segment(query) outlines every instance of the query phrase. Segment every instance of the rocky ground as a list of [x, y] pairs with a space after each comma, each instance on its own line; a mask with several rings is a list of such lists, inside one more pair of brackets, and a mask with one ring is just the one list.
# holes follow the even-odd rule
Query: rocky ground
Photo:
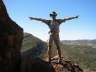
[[[79, 66], [80, 65], [74, 64], [70, 61], [72, 60], [65, 60], [63, 56], [62, 59], [62, 61], [60, 63], [59, 60], [58, 56], [54, 56], [52, 59], [51, 63], [50, 64], [52, 65], [56, 72], [83, 72], [83, 68], [82, 70]], [[45, 61], [48, 61], [48, 59], [45, 59]]]

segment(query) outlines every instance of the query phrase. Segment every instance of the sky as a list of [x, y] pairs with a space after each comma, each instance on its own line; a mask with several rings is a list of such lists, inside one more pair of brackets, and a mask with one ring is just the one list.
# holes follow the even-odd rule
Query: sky
[[24, 29], [24, 32], [28, 32], [44, 41], [46, 41], [50, 38], [49, 37], [48, 33], [49, 29], [47, 25], [41, 22], [33, 20], [31, 20], [27, 17], [34, 17], [46, 19], [50, 19], [50, 18], [49, 14], [53, 11], [56, 11], [58, 15], [57, 18], [62, 19], [68, 17], [79, 15], [80, 17], [80, 18], [68, 21], [65, 21], [67, 22], [61, 24], [60, 27], [60, 39], [63, 40], [69, 40], [86, 39], [96, 39], [96, 13], [95, 15], [96, 11], [96, 0], [3, 0], [5, 4], [10, 17], [19, 25]]

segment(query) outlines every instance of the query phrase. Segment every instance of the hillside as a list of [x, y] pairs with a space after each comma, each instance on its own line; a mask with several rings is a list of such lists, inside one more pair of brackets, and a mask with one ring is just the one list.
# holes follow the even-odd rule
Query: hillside
[[[86, 44], [86, 46], [78, 45], [68, 45], [64, 44], [62, 47], [62, 51], [63, 55], [69, 56], [67, 57], [77, 64], [81, 66], [79, 67], [82, 67], [84, 69], [95, 70], [96, 72], [96, 48], [92, 48], [91, 46], [87, 46]], [[63, 51], [64, 51], [64, 52], [63, 53]]]
[[21, 48], [22, 55], [27, 57], [27, 59], [33, 57], [31, 58], [35, 57], [40, 56], [45, 52], [47, 51], [47, 47], [45, 42], [36, 37], [31, 34], [27, 33], [24, 33], [24, 37], [22, 45], [22, 50]]

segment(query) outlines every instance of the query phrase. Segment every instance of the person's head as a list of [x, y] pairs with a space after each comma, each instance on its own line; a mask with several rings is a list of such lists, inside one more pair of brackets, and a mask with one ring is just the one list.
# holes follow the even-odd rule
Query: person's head
[[56, 19], [57, 13], [53, 11], [50, 15], [50, 16], [52, 19]]

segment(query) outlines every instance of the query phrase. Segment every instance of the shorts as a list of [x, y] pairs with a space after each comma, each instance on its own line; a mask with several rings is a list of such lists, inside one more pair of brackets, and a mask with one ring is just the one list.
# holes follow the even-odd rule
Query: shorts
[[53, 41], [56, 45], [56, 46], [60, 46], [60, 41], [59, 34], [55, 35], [55, 34], [51, 35], [50, 34], [49, 43], [48, 45], [51, 46], [53, 45]]

